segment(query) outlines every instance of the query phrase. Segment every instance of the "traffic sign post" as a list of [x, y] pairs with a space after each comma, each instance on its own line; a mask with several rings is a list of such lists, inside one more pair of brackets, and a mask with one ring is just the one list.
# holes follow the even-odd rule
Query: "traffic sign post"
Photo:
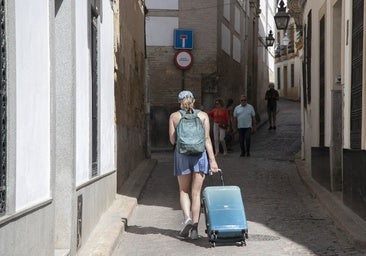
[[174, 32], [174, 48], [177, 49], [193, 49], [193, 32], [192, 30], [180, 29], [175, 29]]
[[182, 70], [186, 70], [188, 69], [192, 66], [193, 62], [193, 57], [190, 51], [186, 50], [180, 50], [176, 52], [174, 56], [174, 62], [177, 67]]
[[187, 70], [192, 66], [193, 62], [193, 57], [190, 51], [189, 50], [193, 49], [193, 32], [192, 30], [182, 29], [175, 29], [174, 32], [174, 48], [179, 50], [175, 53], [174, 58], [174, 62], [177, 67], [182, 70], [182, 90], [186, 89], [185, 88], [185, 70]]
[[193, 57], [190, 51], [186, 50], [180, 50], [176, 52], [174, 56], [174, 62], [177, 67], [182, 70], [182, 90], [186, 89], [185, 88], [185, 70], [189, 69], [192, 66], [193, 62]]

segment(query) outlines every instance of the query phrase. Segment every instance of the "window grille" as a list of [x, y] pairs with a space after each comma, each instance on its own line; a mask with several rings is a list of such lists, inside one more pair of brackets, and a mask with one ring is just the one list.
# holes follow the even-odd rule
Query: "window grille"
[[295, 85], [295, 75], [294, 64], [291, 64], [291, 87], [294, 87]]
[[5, 214], [6, 209], [6, 205], [7, 169], [7, 118], [6, 114], [7, 108], [7, 100], [6, 71], [6, 45], [5, 22], [5, 0], [1, 0], [0, 3], [0, 20], [1, 24], [0, 29], [0, 44], [1, 48], [0, 57], [0, 64], [1, 68], [0, 77], [0, 108], [1, 124], [0, 122], [1, 130], [1, 138], [0, 151], [1, 155], [0, 157], [1, 161], [0, 166], [0, 216]]
[[351, 149], [361, 149], [361, 139], [362, 117], [362, 91], [363, 55], [364, 55], [363, 50], [364, 12], [363, 13], [364, 4], [364, 0], [353, 0], [352, 23], [352, 64], [351, 87], [351, 139]]
[[319, 23], [320, 29], [320, 35], [319, 40], [320, 38], [320, 45], [319, 43], [320, 48], [319, 50], [320, 54], [319, 63], [319, 113], [319, 146], [322, 147], [324, 146], [325, 128], [325, 103], [324, 99], [325, 95], [325, 17], [323, 16], [320, 21], [320, 25]]
[[306, 68], [307, 80], [306, 78], [307, 84], [307, 103], [310, 104], [311, 102], [311, 57], [312, 51], [311, 53], [312, 41], [312, 12], [310, 11], [307, 18], [307, 31], [306, 36], [307, 34], [306, 41]]
[[91, 59], [92, 81], [92, 177], [98, 175], [98, 108], [99, 110], [98, 102], [99, 104], [98, 97], [98, 64], [99, 60], [98, 55], [98, 10], [92, 6], [91, 11]]

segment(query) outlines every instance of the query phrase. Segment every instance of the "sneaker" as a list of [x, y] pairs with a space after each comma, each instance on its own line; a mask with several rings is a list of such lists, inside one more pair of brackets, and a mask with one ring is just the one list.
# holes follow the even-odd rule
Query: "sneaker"
[[240, 157], [245, 157], [245, 152], [241, 152]]
[[179, 233], [179, 236], [185, 238], [189, 236], [189, 233], [192, 228], [192, 222], [191, 218], [187, 218], [183, 223], [184, 227], [182, 229]]
[[197, 227], [193, 228], [192, 228], [191, 232], [190, 237], [192, 240], [197, 240], [199, 238], [198, 233]]
[[273, 129], [276, 129], [276, 126], [273, 126]]
[[268, 130], [272, 130], [273, 129], [271, 125], [268, 129]]
[[250, 157], [250, 153], [248, 151], [247, 156]]

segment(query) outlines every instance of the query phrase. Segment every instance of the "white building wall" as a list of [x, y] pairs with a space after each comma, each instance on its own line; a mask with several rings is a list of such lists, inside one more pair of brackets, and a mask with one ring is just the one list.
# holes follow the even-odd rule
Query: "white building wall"
[[76, 156], [76, 185], [78, 185], [89, 180], [91, 165], [90, 153], [91, 143], [91, 130], [90, 126], [91, 120], [91, 69], [90, 50], [88, 32], [89, 27], [88, 18], [90, 10], [87, 1], [75, 1], [75, 18], [76, 22], [75, 26], [76, 46], [75, 60], [76, 70], [76, 84], [75, 88], [76, 92], [76, 121], [76, 148], [75, 152]]
[[230, 5], [231, 0], [224, 0], [223, 15], [230, 23], [230, 11], [231, 3]]
[[146, 42], [147, 46], [173, 46], [174, 33], [174, 29], [179, 28], [179, 21], [177, 17], [149, 17], [146, 21]]
[[237, 36], [233, 35], [233, 59], [239, 63], [240, 63], [241, 59], [241, 45], [240, 40]]
[[113, 14], [113, 10], [111, 9], [109, 0], [103, 0], [103, 19], [100, 28], [101, 39], [100, 42], [100, 56], [103, 61], [100, 66], [100, 83], [101, 87], [100, 98], [100, 125], [101, 123], [100, 132], [100, 174], [107, 173], [116, 170], [115, 152], [114, 154], [115, 146], [114, 148], [115, 138], [115, 112], [114, 89], [114, 35]]
[[177, 10], [178, 8], [178, 0], [145, 0], [146, 6], [149, 9], [168, 9]]
[[350, 125], [351, 101], [351, 87], [352, 51], [351, 29], [352, 23], [352, 4], [348, 1], [344, 1], [344, 9], [345, 7], [344, 13], [345, 17], [344, 18], [345, 21], [349, 20], [349, 26], [350, 28], [349, 35], [344, 34], [344, 42], [347, 42], [347, 36], [348, 38], [348, 43], [345, 44], [344, 53], [344, 78], [343, 82], [344, 84], [343, 88], [344, 94], [344, 109], [343, 113], [344, 117], [343, 132], [343, 136], [344, 148], [351, 148], [350, 141], [350, 133], [351, 129]]
[[50, 81], [50, 59], [49, 36], [49, 0], [30, 1], [26, 0], [15, 0], [16, 36], [16, 128], [16, 210], [31, 206], [44, 200], [50, 198]]
[[[88, 181], [91, 175], [91, 85], [91, 65], [90, 38], [88, 35], [88, 30], [90, 26], [88, 22], [89, 8], [88, 2], [84, 1], [77, 1], [75, 6], [76, 24], [76, 88], [76, 186]], [[115, 170], [114, 137], [115, 130], [114, 123], [114, 61], [113, 38], [114, 34], [113, 25], [113, 13], [108, 0], [103, 0], [103, 9], [102, 22], [99, 27], [100, 31], [100, 43], [99, 47], [101, 64], [100, 65], [99, 95], [100, 95], [99, 129], [100, 143], [99, 147], [100, 161], [100, 175]]]
[[229, 29], [223, 24], [221, 24], [221, 42], [222, 50], [226, 52], [230, 57], [231, 55], [231, 33]]

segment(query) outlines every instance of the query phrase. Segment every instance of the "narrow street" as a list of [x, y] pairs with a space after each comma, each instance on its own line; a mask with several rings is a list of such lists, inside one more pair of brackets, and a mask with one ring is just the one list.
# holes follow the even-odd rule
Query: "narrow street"
[[[277, 116], [277, 130], [269, 130], [266, 123], [252, 136], [252, 144], [251, 157], [239, 157], [240, 152], [238, 143], [234, 145], [233, 152], [226, 156], [219, 155], [218, 160], [219, 166], [223, 170], [226, 185], [236, 185], [241, 188], [247, 216], [249, 229], [249, 238], [245, 247], [227, 245], [210, 248], [205, 231], [205, 223], [203, 213], [199, 226], [200, 240], [179, 240], [176, 236], [181, 226], [182, 214], [179, 206], [177, 181], [173, 174], [173, 154], [169, 152], [159, 153], [154, 153], [152, 157], [158, 159], [158, 163], [146, 185], [141, 198], [129, 222], [125, 232], [121, 235], [113, 255], [117, 256], [128, 255], [170, 255], [211, 255], [320, 255], [366, 255], [366, 250], [357, 247], [347, 235], [338, 228], [317, 200], [309, 191], [299, 178], [294, 159], [299, 156], [301, 134], [300, 103], [281, 99], [279, 103], [279, 112]], [[211, 181], [207, 178], [205, 184], [212, 183], [218, 183], [214, 177]]]

